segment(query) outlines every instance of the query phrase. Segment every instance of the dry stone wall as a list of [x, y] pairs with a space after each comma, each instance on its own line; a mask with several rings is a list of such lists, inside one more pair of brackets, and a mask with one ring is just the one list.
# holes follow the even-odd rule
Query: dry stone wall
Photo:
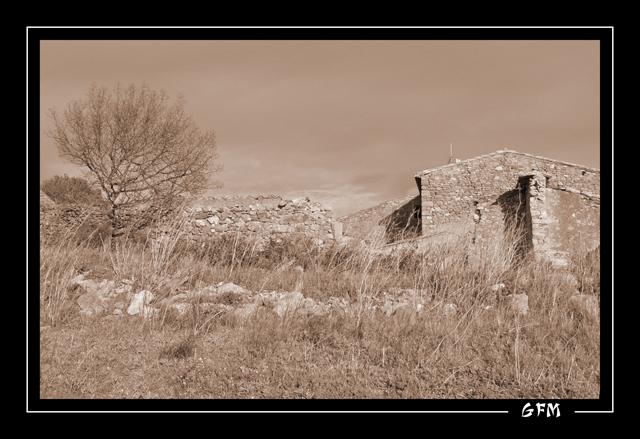
[[420, 190], [422, 236], [437, 236], [443, 234], [471, 234], [476, 242], [486, 242], [494, 238], [509, 226], [521, 226], [526, 232], [524, 247], [541, 251], [548, 255], [565, 252], [568, 245], [582, 245], [592, 249], [599, 243], [600, 185], [600, 170], [508, 150], [504, 150], [421, 172], [415, 175]]
[[203, 240], [212, 235], [229, 233], [253, 236], [257, 234], [274, 234], [279, 235], [300, 234], [318, 239], [324, 243], [332, 241], [338, 236], [336, 223], [333, 212], [319, 203], [310, 201], [308, 197], [289, 200], [274, 195], [246, 196], [237, 195], [233, 196], [210, 197], [194, 201], [189, 211], [183, 212], [183, 215], [193, 216], [193, 221], [185, 227], [190, 238], [199, 241]]
[[378, 237], [384, 237], [384, 242], [391, 243], [400, 239], [420, 236], [421, 232], [419, 211], [420, 207], [420, 196], [409, 195], [389, 201], [380, 204], [339, 218], [339, 221], [343, 223], [343, 234], [349, 236], [362, 236], [371, 238]]
[[[285, 199], [275, 195], [259, 196], [236, 196], [209, 197], [189, 200], [180, 212], [167, 212], [164, 221], [160, 221], [154, 237], [165, 236], [175, 232], [175, 225], [180, 223], [181, 231], [187, 238], [196, 241], [202, 241], [212, 236], [217, 236], [230, 233], [251, 236], [274, 234], [278, 236], [297, 234], [315, 238], [323, 243], [328, 243], [341, 236], [339, 223], [335, 221], [333, 212], [319, 203], [310, 201], [309, 198]], [[49, 198], [41, 192], [40, 215], [40, 230], [42, 238], [57, 237], [63, 236], [83, 223], [89, 227], [98, 225], [109, 220], [106, 210], [98, 208], [74, 205], [57, 205]], [[129, 224], [136, 219], [136, 213], [131, 211], [124, 218]], [[176, 221], [178, 217], [186, 222]]]
[[109, 220], [105, 210], [97, 206], [92, 206], [73, 204], [57, 204], [40, 190], [40, 239], [46, 241], [51, 239], [62, 238], [78, 231], [80, 227], [84, 227], [88, 230], [96, 229]]

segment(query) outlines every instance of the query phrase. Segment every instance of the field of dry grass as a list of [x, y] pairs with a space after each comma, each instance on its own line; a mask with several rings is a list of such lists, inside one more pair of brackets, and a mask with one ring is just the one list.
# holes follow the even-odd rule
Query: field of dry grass
[[[100, 245], [68, 239], [56, 243], [40, 242], [40, 327], [40, 399], [107, 398], [335, 399], [352, 398], [492, 399], [598, 399], [600, 392], [600, 319], [572, 308], [569, 299], [577, 291], [600, 298], [600, 254], [575, 251], [568, 267], [556, 269], [547, 263], [517, 260], [509, 241], [493, 243], [471, 262], [466, 256], [469, 250], [463, 240], [434, 246], [419, 254], [407, 249], [384, 253], [374, 251], [376, 245], [355, 238], [347, 244], [318, 247], [302, 238], [269, 241], [262, 248], [254, 242], [232, 237], [213, 240], [205, 247], [184, 244], [178, 238], [160, 242], [139, 240]], [[304, 267], [302, 295], [322, 303], [342, 298], [346, 306], [321, 315], [282, 317], [268, 309], [244, 320], [229, 312], [207, 313], [193, 302], [185, 318], [173, 318], [164, 311], [150, 318], [126, 315], [116, 319], [81, 316], [77, 302], [79, 291], [69, 281], [82, 272], [96, 281], [134, 279], [134, 289], [159, 292], [158, 278], [182, 279], [181, 289], [195, 291], [210, 285], [231, 282], [253, 292], [294, 291], [298, 277], [292, 266]], [[388, 317], [379, 310], [386, 299], [403, 294], [423, 306], [412, 325]], [[519, 316], [503, 299], [509, 293], [527, 293], [530, 312]], [[243, 298], [228, 296], [217, 301], [242, 302]], [[456, 305], [454, 314], [443, 312], [447, 305]], [[492, 287], [501, 283], [506, 286], [497, 295]]]

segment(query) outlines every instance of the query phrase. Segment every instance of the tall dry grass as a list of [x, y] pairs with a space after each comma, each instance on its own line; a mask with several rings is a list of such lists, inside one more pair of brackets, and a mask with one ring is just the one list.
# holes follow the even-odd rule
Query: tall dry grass
[[[304, 267], [303, 295], [326, 303], [333, 297], [346, 300], [345, 312], [303, 319], [283, 319], [272, 313], [261, 313], [243, 323], [230, 316], [204, 314], [195, 302], [187, 320], [178, 324], [162, 313], [150, 320], [140, 319], [142, 334], [163, 334], [181, 330], [184, 336], [158, 350], [162, 356], [222, 355], [209, 350], [201, 341], [209, 336], [232, 351], [242, 350], [236, 360], [245, 367], [267, 364], [276, 369], [292, 364], [297, 377], [292, 389], [310, 385], [322, 397], [454, 397], [465, 389], [484, 389], [478, 394], [465, 390], [467, 397], [592, 397], [599, 393], [599, 319], [574, 319], [569, 308], [569, 299], [576, 289], [599, 296], [599, 252], [575, 253], [568, 268], [557, 270], [547, 263], [518, 257], [517, 231], [509, 231], [504, 238], [483, 246], [473, 245], [467, 235], [444, 242], [408, 242], [392, 247], [386, 246], [385, 235], [377, 234], [321, 247], [303, 238], [279, 238], [256, 234], [253, 240], [236, 235], [214, 238], [203, 244], [183, 240], [190, 217], [180, 217], [162, 225], [169, 233], [159, 240], [150, 232], [146, 239], [107, 243], [98, 248], [87, 245], [41, 243], [40, 292], [41, 324], [62, 327], [79, 319], [70, 280], [85, 269], [106, 279], [134, 279], [134, 291], [149, 290], [161, 298], [168, 280], [179, 279], [183, 288], [196, 290], [220, 282], [232, 282], [254, 291], [292, 291], [298, 278], [292, 267]], [[415, 303], [425, 303], [415, 326], [399, 325], [373, 308], [400, 289]], [[524, 317], [513, 312], [499, 296], [527, 293], [530, 310]], [[290, 379], [285, 371], [271, 377], [274, 394], [289, 398], [292, 394], [280, 388]], [[218, 382], [207, 381], [211, 392], [233, 392]], [[448, 316], [443, 312], [445, 305], [455, 305], [456, 313]], [[505, 284], [498, 296], [492, 287]], [[580, 282], [576, 287], [569, 273], [574, 275]], [[495, 387], [504, 393], [489, 391]]]

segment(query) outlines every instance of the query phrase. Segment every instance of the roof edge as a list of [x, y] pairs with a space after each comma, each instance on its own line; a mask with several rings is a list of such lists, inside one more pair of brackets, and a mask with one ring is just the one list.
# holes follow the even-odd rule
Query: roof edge
[[495, 152], [478, 156], [470, 159], [462, 160], [457, 163], [448, 164], [418, 172], [413, 177], [420, 177], [420, 176], [431, 172], [437, 170], [449, 167], [454, 167], [466, 163], [500, 154], [511, 153], [543, 160], [569, 166], [571, 166], [597, 173], [600, 173], [600, 169], [587, 167], [587, 166], [571, 163], [549, 158], [540, 156], [536, 156], [531, 154], [518, 152], [513, 150], [509, 150], [505, 148], [504, 150], [499, 150]]

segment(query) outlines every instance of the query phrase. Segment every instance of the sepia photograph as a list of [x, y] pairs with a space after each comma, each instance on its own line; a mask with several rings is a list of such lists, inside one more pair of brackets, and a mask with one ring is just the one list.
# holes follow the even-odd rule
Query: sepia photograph
[[[28, 406], [40, 410], [94, 411], [88, 400], [127, 400], [201, 400], [193, 411], [351, 411], [494, 412], [525, 418], [569, 416], [584, 411], [612, 413], [613, 295], [608, 269], [611, 204], [604, 202], [605, 280], [601, 296], [601, 156], [607, 173], [612, 159], [612, 28], [372, 28], [82, 28], [30, 27], [27, 33], [28, 168], [39, 166], [39, 302], [35, 302], [35, 263], [28, 263]], [[35, 182], [30, 182], [27, 199], [35, 201]], [[226, 400], [208, 406], [203, 400]]]

